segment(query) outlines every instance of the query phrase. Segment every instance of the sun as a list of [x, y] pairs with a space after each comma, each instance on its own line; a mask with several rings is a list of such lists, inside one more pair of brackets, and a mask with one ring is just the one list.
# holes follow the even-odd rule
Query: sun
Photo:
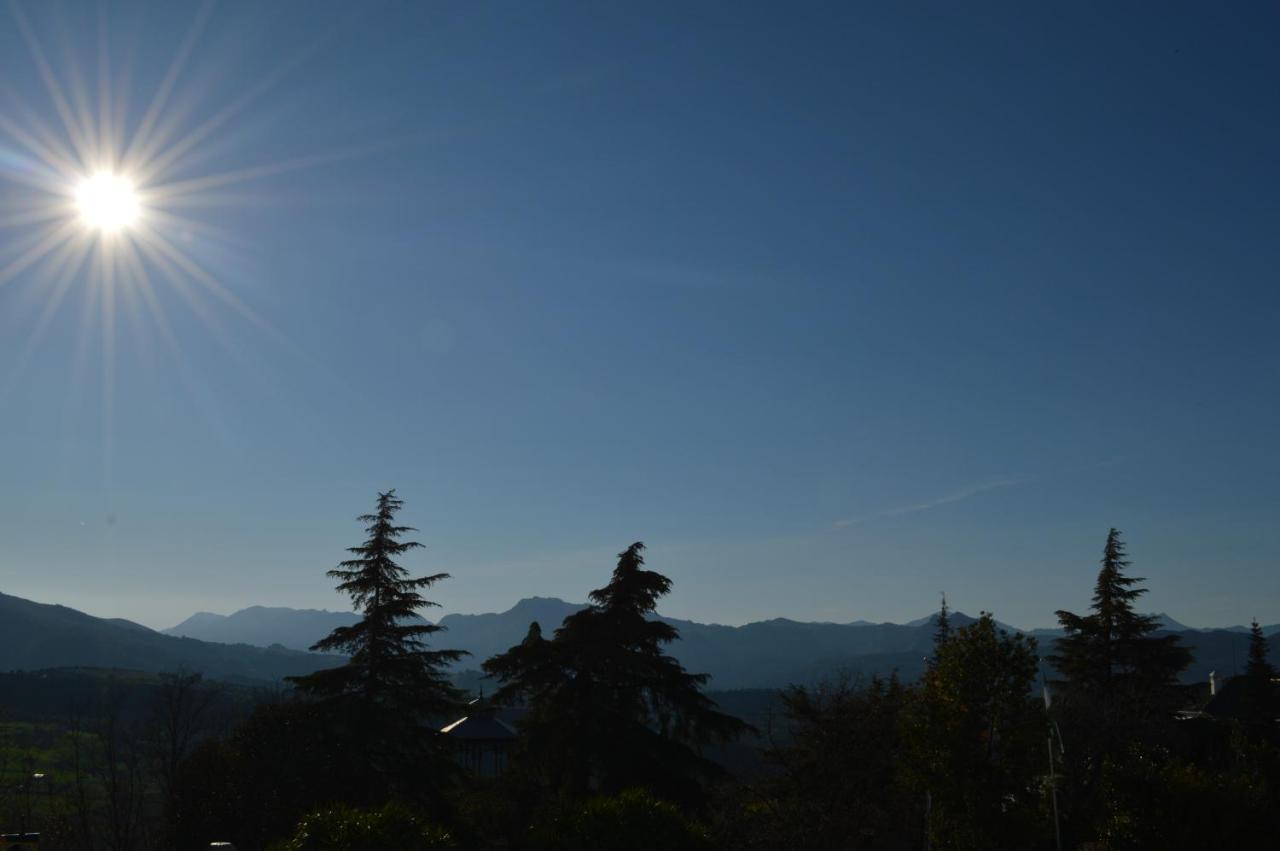
[[108, 172], [100, 172], [81, 181], [75, 192], [76, 205], [83, 223], [91, 229], [104, 233], [115, 233], [134, 224], [138, 219], [141, 205], [132, 181], [125, 176]]

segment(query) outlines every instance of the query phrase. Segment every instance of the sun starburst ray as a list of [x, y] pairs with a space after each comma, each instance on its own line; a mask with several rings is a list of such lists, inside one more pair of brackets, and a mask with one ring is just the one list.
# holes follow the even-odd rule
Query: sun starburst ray
[[131, 170], [138, 165], [138, 148], [148, 149], [156, 123], [161, 116], [175, 87], [208, 20], [214, 4], [211, 0], [207, 0], [198, 11], [159, 85], [130, 141], [122, 147], [121, 159], [122, 169]]
[[279, 194], [228, 192], [283, 174], [335, 163], [389, 147], [387, 142], [233, 167], [239, 137], [260, 130], [240, 119], [343, 28], [340, 21], [227, 96], [221, 86], [233, 77], [226, 68], [197, 66], [193, 59], [213, 16], [215, 1], [205, 0], [147, 92], [126, 84], [133, 72], [137, 42], [114, 40], [113, 23], [102, 4], [83, 44], [69, 40], [56, 11], [51, 19], [11, 1], [10, 8], [41, 103], [33, 103], [0, 79], [0, 180], [8, 185], [0, 204], [0, 289], [17, 280], [30, 296], [30, 322], [18, 356], [8, 365], [5, 389], [17, 382], [61, 317], [72, 310], [68, 323], [74, 346], [63, 406], [64, 424], [80, 419], [100, 402], [104, 478], [110, 479], [120, 380], [133, 357], [149, 374], [162, 355], [213, 422], [219, 420], [212, 394], [188, 363], [174, 309], [190, 317], [266, 392], [276, 392], [247, 344], [246, 327], [316, 369], [317, 362], [246, 300], [244, 286], [223, 264], [252, 249], [252, 241], [198, 214], [210, 208], [274, 207], [290, 201]]
[[0, 114], [0, 129], [24, 147], [31, 154], [39, 158], [51, 171], [49, 176], [75, 172], [79, 167], [74, 152], [58, 140], [56, 135], [44, 122], [34, 115], [20, 99], [11, 95], [10, 99], [23, 111], [22, 123], [32, 128], [34, 132], [28, 132], [18, 122]]
[[90, 255], [93, 246], [89, 240], [81, 238], [72, 241], [79, 244], [58, 261], [58, 267], [51, 271], [49, 291], [43, 302], [40, 312], [31, 326], [24, 346], [10, 369], [7, 385], [12, 386], [24, 369], [46, 334], [48, 328], [79, 275]]
[[84, 130], [80, 125], [45, 55], [44, 51], [29, 22], [17, 3], [11, 3], [10, 7], [23, 39], [31, 53], [42, 81], [75, 151], [79, 158], [79, 165], [83, 168], [90, 166], [86, 155], [92, 150]]
[[65, 205], [47, 203], [27, 208], [17, 212], [0, 215], [0, 229], [9, 229], [50, 222], [64, 218], [66, 214]]
[[0, 288], [13, 280], [17, 275], [36, 264], [46, 256], [60, 248], [74, 236], [77, 226], [76, 222], [66, 222], [53, 230], [0, 270]]

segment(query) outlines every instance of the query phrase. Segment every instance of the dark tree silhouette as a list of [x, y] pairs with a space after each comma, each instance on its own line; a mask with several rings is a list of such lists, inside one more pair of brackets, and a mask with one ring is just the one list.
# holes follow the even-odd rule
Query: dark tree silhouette
[[1168, 736], [1178, 698], [1176, 676], [1191, 662], [1191, 654], [1174, 635], [1154, 635], [1159, 626], [1156, 618], [1134, 612], [1134, 603], [1146, 590], [1135, 586], [1144, 580], [1126, 575], [1129, 564], [1118, 530], [1109, 531], [1089, 615], [1081, 615], [1062, 610], [1056, 613], [1066, 635], [1056, 642], [1056, 654], [1048, 657], [1061, 676], [1053, 709], [1069, 744], [1064, 759], [1063, 827], [1068, 845], [1106, 835], [1117, 804], [1114, 780], [1145, 758], [1143, 748]]
[[500, 697], [518, 696], [532, 703], [547, 695], [559, 685], [563, 674], [552, 652], [552, 644], [544, 638], [540, 624], [535, 621], [530, 624], [524, 640], [504, 653], [493, 657], [482, 664], [487, 676], [496, 678], [504, 684], [498, 693]]
[[1246, 675], [1251, 679], [1268, 683], [1277, 676], [1276, 671], [1268, 660], [1268, 649], [1265, 636], [1258, 622], [1255, 618], [1251, 623], [1250, 634], [1250, 640], [1246, 670]]
[[459, 696], [446, 675], [446, 666], [467, 654], [460, 650], [428, 650], [424, 638], [445, 628], [415, 619], [418, 609], [439, 605], [424, 598], [419, 592], [448, 577], [446, 572], [414, 579], [394, 559], [423, 545], [415, 541], [400, 541], [401, 536], [417, 529], [395, 525], [394, 519], [403, 504], [393, 490], [377, 495], [377, 512], [357, 518], [367, 524], [368, 537], [362, 545], [348, 549], [358, 557], [344, 561], [326, 575], [340, 580], [337, 589], [350, 595], [355, 608], [364, 616], [358, 623], [338, 628], [311, 647], [314, 651], [347, 653], [351, 660], [345, 665], [290, 679], [299, 691], [323, 699], [355, 699], [370, 706], [393, 708], [425, 716], [446, 712], [456, 707]]
[[904, 767], [909, 783], [920, 792], [929, 792], [931, 803], [928, 829], [934, 847], [941, 849], [1042, 848], [1044, 825], [1039, 815], [1043, 801], [1039, 779], [1044, 751], [1042, 710], [1030, 693], [1036, 670], [1037, 651], [1035, 639], [998, 629], [991, 614], [983, 612], [978, 621], [955, 631], [938, 649], [936, 660], [920, 681], [919, 697], [904, 718], [903, 733], [906, 743]]
[[[349, 653], [347, 664], [290, 680], [299, 692], [323, 703], [340, 722], [338, 737], [346, 733], [350, 744], [366, 753], [367, 777], [352, 779], [368, 791], [368, 801], [388, 791], [403, 794], [433, 778], [424, 763], [441, 754], [434, 728], [460, 705], [460, 695], [446, 675], [447, 665], [467, 654], [463, 651], [428, 649], [425, 639], [444, 628], [414, 618], [419, 609], [439, 605], [424, 598], [421, 591], [448, 577], [446, 572], [414, 579], [395, 559], [422, 544], [400, 539], [414, 528], [394, 524], [402, 503], [393, 490], [378, 495], [376, 512], [358, 518], [367, 525], [368, 538], [362, 545], [348, 549], [355, 556], [327, 573], [339, 581], [337, 589], [350, 595], [363, 618], [353, 625], [340, 627], [313, 646], [313, 650]], [[447, 765], [441, 760], [435, 760], [438, 769]]]
[[1268, 648], [1266, 638], [1255, 618], [1251, 624], [1249, 649], [1243, 685], [1243, 704], [1244, 719], [1259, 729], [1254, 733], [1264, 730], [1274, 734], [1274, 720], [1277, 714], [1277, 700], [1275, 682], [1277, 675], [1276, 669], [1268, 660]]
[[812, 686], [792, 685], [779, 695], [785, 721], [779, 726], [784, 733], [763, 752], [772, 769], [741, 789], [741, 804], [726, 814], [719, 825], [720, 847], [738, 849], [787, 849], [791, 851], [904, 851], [917, 848], [923, 824], [923, 797], [903, 782], [905, 714], [918, 693], [894, 677], [860, 682], [844, 677]]
[[1191, 654], [1176, 635], [1153, 636], [1158, 627], [1157, 617], [1136, 613], [1132, 605], [1147, 589], [1135, 587], [1144, 579], [1126, 575], [1124, 571], [1130, 564], [1119, 532], [1113, 528], [1109, 532], [1093, 596], [1092, 613], [1084, 616], [1061, 610], [1056, 613], [1065, 635], [1056, 642], [1056, 654], [1049, 658], [1065, 679], [1068, 693], [1096, 705], [1102, 711], [1102, 722], [1109, 725], [1119, 721], [1118, 714], [1123, 712], [1133, 721], [1150, 712], [1166, 709], [1169, 690], [1182, 670], [1191, 662]]
[[951, 636], [952, 631], [950, 620], [950, 611], [947, 602], [945, 592], [941, 598], [941, 605], [937, 616], [934, 637], [935, 650], [947, 641]]
[[523, 643], [484, 662], [485, 671], [503, 682], [494, 700], [527, 703], [528, 713], [522, 724], [532, 764], [543, 766], [553, 787], [572, 795], [593, 791], [613, 793], [638, 784], [677, 798], [695, 797], [699, 777], [716, 772], [712, 764], [700, 756], [698, 749], [709, 741], [730, 739], [748, 728], [744, 722], [718, 711], [700, 689], [709, 676], [687, 673], [677, 660], [663, 653], [663, 646], [679, 638], [676, 628], [652, 617], [658, 599], [670, 591], [671, 579], [643, 568], [642, 543], [635, 543], [622, 553], [608, 585], [589, 594], [592, 605], [566, 618], [549, 642], [535, 623]]

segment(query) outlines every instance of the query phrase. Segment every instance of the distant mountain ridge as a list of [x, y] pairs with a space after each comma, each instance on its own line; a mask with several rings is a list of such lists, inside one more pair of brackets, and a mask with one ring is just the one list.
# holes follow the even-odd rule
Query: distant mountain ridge
[[286, 676], [299, 675], [342, 663], [341, 657], [297, 652], [280, 646], [260, 647], [247, 644], [214, 643], [165, 635], [127, 620], [98, 618], [64, 606], [39, 603], [0, 593], [0, 671], [27, 670], [70, 667], [116, 668], [155, 673], [186, 669], [216, 679], [274, 684]]
[[[919, 675], [932, 648], [937, 615], [933, 614], [907, 624], [856, 622], [844, 624], [794, 621], [782, 618], [730, 626], [662, 617], [680, 631], [680, 638], [668, 651], [690, 670], [712, 674], [711, 687], [718, 689], [777, 687], [794, 682], [810, 682], [841, 671], [856, 675], [886, 675], [895, 671], [908, 680]], [[435, 635], [434, 646], [467, 650], [471, 655], [455, 666], [459, 670], [478, 668], [484, 660], [513, 646], [523, 638], [531, 621], [537, 621], [548, 636], [569, 615], [586, 606], [554, 598], [534, 597], [523, 599], [503, 613], [447, 614], [437, 622], [447, 631]], [[199, 614], [165, 633], [181, 631], [205, 640], [257, 641], [307, 648], [337, 625], [354, 622], [356, 614], [280, 608], [251, 607], [227, 616]], [[1187, 672], [1188, 679], [1201, 679], [1212, 669], [1223, 675], [1243, 665], [1246, 636], [1227, 630], [1192, 630], [1160, 613], [1161, 627], [1184, 634], [1184, 640], [1199, 651], [1196, 665]], [[1021, 630], [1040, 640], [1042, 655], [1052, 651], [1049, 643], [1062, 633], [1056, 629]], [[952, 612], [952, 626], [958, 628], [975, 620], [962, 612]], [[1266, 628], [1269, 634], [1280, 632], [1280, 624]]]
[[358, 622], [359, 616], [351, 612], [333, 612], [324, 610], [253, 606], [227, 615], [199, 612], [174, 627], [162, 630], [165, 635], [193, 638], [203, 641], [226, 643], [242, 643], [259, 646], [279, 645], [293, 650], [307, 651], [320, 639], [328, 635], [337, 627], [348, 626]]
[[[268, 631], [254, 634], [268, 646], [207, 641], [164, 634], [127, 620], [98, 618], [63, 606], [42, 604], [0, 593], [0, 671], [80, 667], [122, 669], [154, 673], [188, 669], [225, 681], [265, 684], [342, 663], [342, 657], [290, 650], [277, 640], [291, 630], [308, 646], [328, 632], [329, 624], [355, 621], [355, 614], [252, 606], [230, 617], [201, 612], [175, 628], [194, 632], [219, 628], [223, 636], [237, 638], [231, 627], [246, 626]], [[668, 650], [691, 671], [710, 673], [712, 689], [776, 688], [845, 674], [856, 677], [895, 673], [907, 680], [918, 677], [932, 648], [936, 615], [912, 624], [854, 622], [848, 624], [800, 622], [781, 618], [732, 627], [663, 617], [682, 635]], [[521, 641], [533, 620], [549, 634], [569, 615], [585, 606], [553, 598], [528, 598], [502, 613], [445, 615], [439, 623], [446, 628], [433, 645], [468, 650], [472, 655], [456, 666], [455, 673], [477, 669], [485, 659]], [[1204, 680], [1212, 670], [1225, 677], [1243, 670], [1250, 636], [1239, 627], [1215, 630], [1175, 630], [1197, 656], [1183, 680]], [[1280, 652], [1280, 624], [1265, 627], [1273, 653]], [[1045, 655], [1057, 630], [1034, 630]], [[951, 622], [958, 628], [974, 621], [971, 617], [955, 611]], [[1183, 626], [1161, 614], [1162, 624]]]

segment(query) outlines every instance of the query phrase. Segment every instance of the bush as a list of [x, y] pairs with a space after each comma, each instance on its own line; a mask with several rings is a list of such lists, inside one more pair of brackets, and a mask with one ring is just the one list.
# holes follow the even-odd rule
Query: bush
[[448, 831], [425, 821], [404, 807], [393, 803], [374, 810], [358, 810], [340, 805], [312, 813], [301, 820], [292, 838], [273, 847], [272, 851], [395, 851], [432, 851], [457, 847]]
[[1214, 771], [1180, 760], [1164, 749], [1134, 745], [1115, 758], [1108, 759], [1103, 770], [1104, 816], [1100, 837], [1102, 846], [1111, 851], [1122, 851], [1157, 848], [1173, 851], [1197, 851], [1208, 848], [1253, 848], [1274, 847], [1274, 838], [1280, 826], [1261, 779], [1240, 771]]
[[535, 847], [547, 851], [650, 851], [657, 848], [666, 851], [709, 851], [711, 844], [704, 830], [685, 817], [675, 806], [660, 800], [644, 790], [632, 789], [615, 796], [596, 798], [568, 807], [535, 832]]

